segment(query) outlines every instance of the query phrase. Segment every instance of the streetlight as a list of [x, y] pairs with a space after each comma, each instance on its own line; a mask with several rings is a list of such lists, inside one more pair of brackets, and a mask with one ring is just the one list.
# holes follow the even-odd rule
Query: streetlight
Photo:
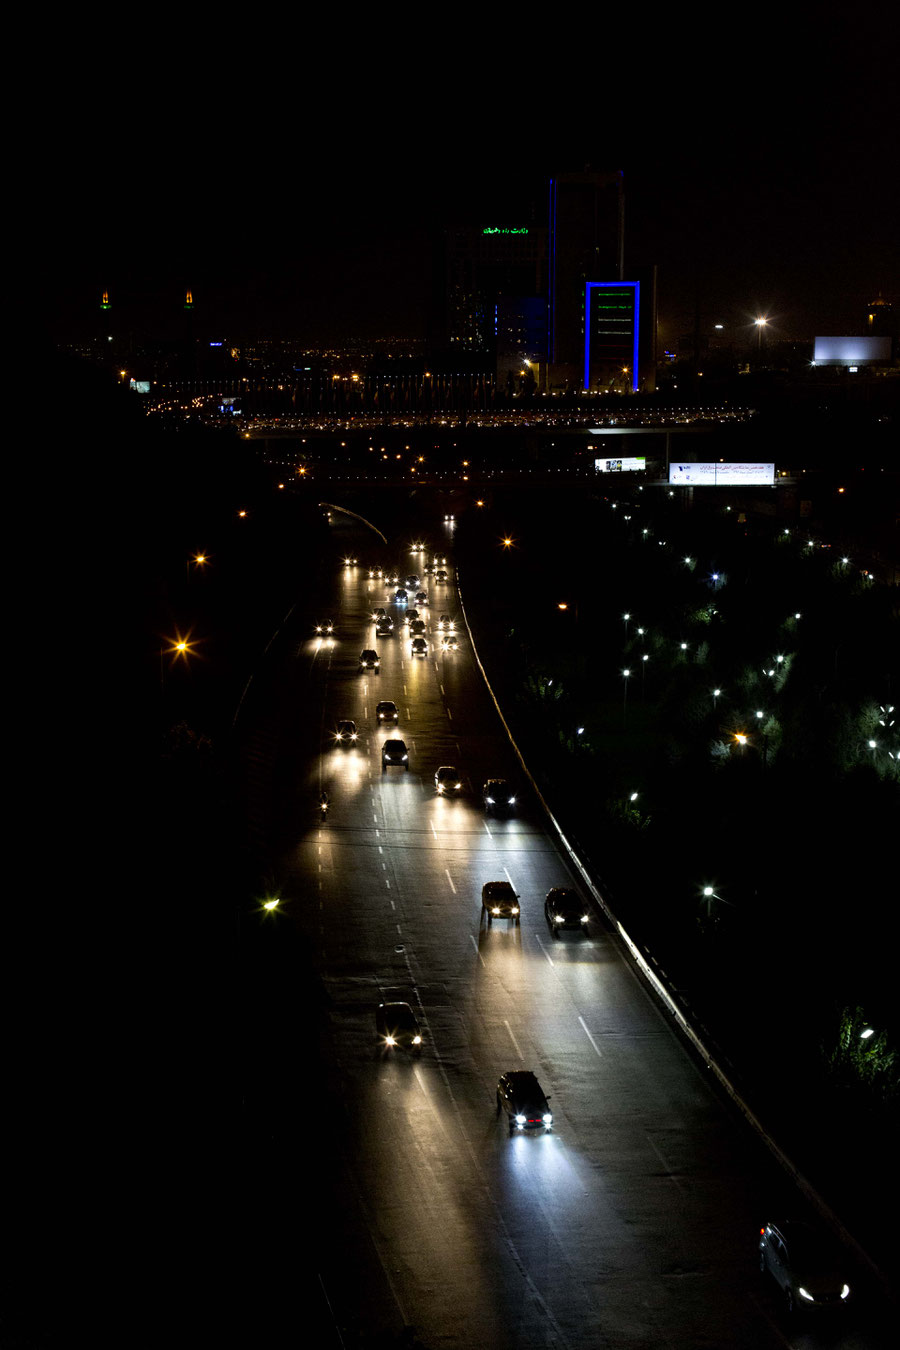
[[768, 318], [760, 316], [756, 318], [755, 323], [757, 328], [758, 340], [758, 352], [761, 352], [761, 345], [762, 333], [768, 322]]
[[627, 693], [628, 682], [631, 672], [629, 668], [622, 669], [622, 674], [624, 678], [623, 713], [623, 726], [625, 725], [626, 719]]
[[717, 701], [722, 692], [721, 688], [714, 688], [712, 691], [712, 695], [714, 702], [714, 713], [717, 709]]

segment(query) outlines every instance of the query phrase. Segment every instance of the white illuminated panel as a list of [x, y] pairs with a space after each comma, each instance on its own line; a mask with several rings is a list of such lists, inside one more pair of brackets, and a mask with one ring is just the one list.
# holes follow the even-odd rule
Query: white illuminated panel
[[646, 457], [623, 457], [615, 459], [595, 459], [595, 469], [600, 472], [644, 471], [646, 467]]
[[672, 463], [669, 467], [669, 485], [710, 486], [730, 486], [774, 485], [774, 463]]
[[891, 356], [891, 340], [889, 336], [846, 336], [842, 337], [816, 337], [814, 341], [814, 364], [864, 365], [882, 361], [889, 361]]

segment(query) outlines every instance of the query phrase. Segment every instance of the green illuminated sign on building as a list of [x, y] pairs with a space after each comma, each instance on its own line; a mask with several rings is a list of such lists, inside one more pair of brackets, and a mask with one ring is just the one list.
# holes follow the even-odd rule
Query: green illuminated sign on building
[[528, 227], [523, 226], [521, 227], [483, 227], [483, 235], [495, 235], [499, 234], [506, 235], [527, 235], [529, 231]]

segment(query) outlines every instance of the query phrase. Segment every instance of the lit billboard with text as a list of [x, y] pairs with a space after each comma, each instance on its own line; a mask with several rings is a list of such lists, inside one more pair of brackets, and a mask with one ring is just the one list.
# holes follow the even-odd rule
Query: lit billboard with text
[[669, 484], [681, 486], [770, 486], [774, 485], [775, 469], [774, 463], [728, 463], [720, 462], [698, 463], [669, 463]]
[[891, 360], [891, 338], [887, 336], [872, 336], [815, 337], [813, 364], [864, 365]]

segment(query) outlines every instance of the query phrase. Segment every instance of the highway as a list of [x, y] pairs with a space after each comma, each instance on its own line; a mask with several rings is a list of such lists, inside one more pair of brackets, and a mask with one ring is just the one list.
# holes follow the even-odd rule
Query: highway
[[[458, 652], [442, 654], [435, 620], [443, 611], [460, 620], [449, 525], [430, 526], [432, 544], [451, 558], [447, 584], [426, 579], [428, 656], [414, 659], [402, 626], [403, 608], [362, 563], [384, 557], [406, 572], [420, 572], [420, 559], [335, 516], [334, 590], [314, 599], [337, 626], [335, 639], [316, 639], [304, 617], [296, 637], [278, 642], [241, 715], [249, 807], [275, 856], [279, 909], [263, 917], [269, 943], [283, 944], [278, 1032], [249, 1089], [252, 1110], [271, 1114], [271, 1137], [291, 1160], [284, 1185], [304, 1198], [298, 1234], [316, 1234], [314, 1279], [305, 1255], [303, 1279], [323, 1323], [321, 1346], [402, 1345], [516, 1348], [695, 1347], [887, 1346], [881, 1320], [861, 1301], [833, 1325], [791, 1323], [757, 1269], [756, 1240], [762, 1221], [803, 1207], [774, 1161], [678, 1037], [595, 911], [586, 932], [551, 937], [542, 907], [550, 886], [582, 887], [523, 780], [462, 628]], [[552, 1131], [511, 1137], [494, 1110], [497, 1078], [511, 1069], [532, 1069], [551, 1099]], [[385, 1057], [375, 1039], [375, 1008], [384, 998], [409, 1001], [424, 1028], [422, 1054]], [[521, 922], [484, 924], [480, 886], [493, 879], [509, 879], [521, 897]], [[517, 782], [518, 806], [508, 818], [485, 817], [480, 785], [498, 774]], [[464, 791], [453, 801], [435, 795], [433, 771], [448, 762], [461, 768]], [[402, 736], [410, 751], [409, 769], [381, 769], [381, 743]], [[395, 617], [395, 636], [376, 640], [370, 612], [379, 604]], [[400, 712], [397, 729], [376, 727], [375, 703], [393, 698]], [[355, 719], [361, 736], [355, 746], [337, 745], [332, 730], [342, 718]], [[284, 1081], [284, 1074], [303, 1077], [303, 1103], [315, 1102], [314, 1124]], [[380, 672], [360, 674], [358, 652], [369, 646], [380, 651]], [[314, 806], [323, 786], [332, 804], [324, 822]], [[349, 546], [361, 562], [345, 568], [339, 560]]]

